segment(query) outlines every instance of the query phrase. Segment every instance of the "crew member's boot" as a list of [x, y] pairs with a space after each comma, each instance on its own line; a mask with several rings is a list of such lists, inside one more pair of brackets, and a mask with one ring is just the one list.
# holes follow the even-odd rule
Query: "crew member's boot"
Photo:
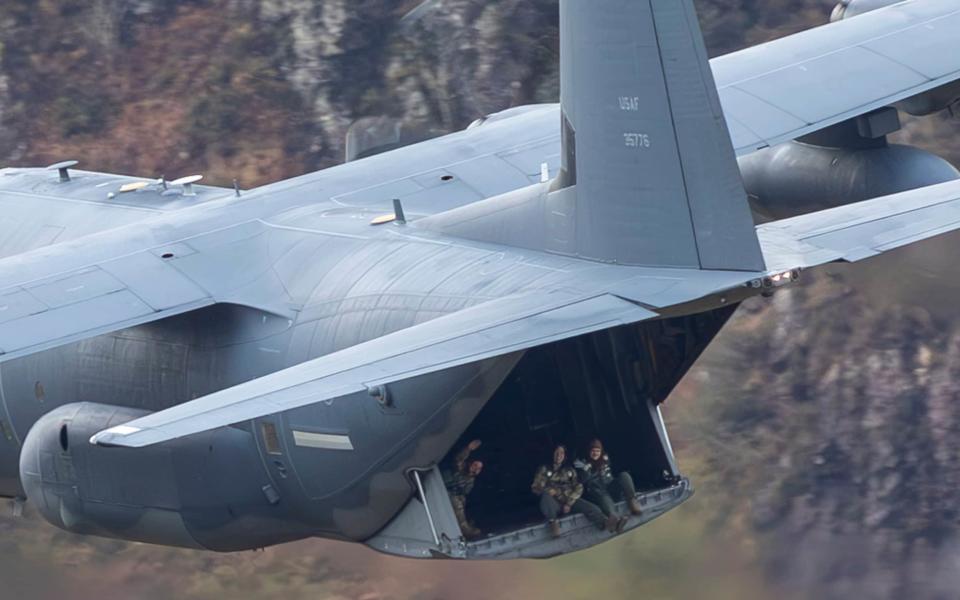
[[550, 530], [553, 537], [556, 538], [560, 537], [562, 534], [559, 521], [557, 519], [553, 519], [549, 521]]
[[643, 512], [642, 508], [638, 500], [634, 497], [628, 501], [628, 505], [630, 512], [634, 515], [641, 515]]
[[482, 530], [476, 527], [469, 523], [461, 523], [460, 525], [461, 531], [465, 539], [470, 540], [479, 538], [482, 534]]
[[625, 516], [621, 516], [617, 521], [616, 526], [616, 533], [623, 533], [628, 522], [629, 518]]
[[619, 518], [613, 514], [608, 516], [605, 522], [605, 530], [612, 533], [616, 531], [619, 523]]

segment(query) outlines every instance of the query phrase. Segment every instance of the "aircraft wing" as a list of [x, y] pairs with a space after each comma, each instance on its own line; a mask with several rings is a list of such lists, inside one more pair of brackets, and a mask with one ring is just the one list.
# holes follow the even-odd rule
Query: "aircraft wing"
[[204, 186], [194, 186], [195, 196], [183, 197], [177, 188], [168, 184], [169, 190], [149, 179], [69, 169], [70, 181], [61, 182], [55, 169], [0, 169], [0, 259], [141, 221], [157, 215], [233, 193], [228, 190]]
[[957, 33], [960, 29], [960, 0], [913, 0], [813, 29], [713, 59], [711, 63], [734, 145], [740, 155], [788, 141], [941, 86], [960, 78], [960, 52], [956, 51]]
[[772, 271], [812, 267], [838, 261], [856, 262], [896, 248], [955, 230], [960, 228], [960, 181], [955, 181], [816, 212], [758, 226], [757, 231], [768, 267]]
[[122, 425], [95, 435], [91, 442], [108, 446], [142, 447], [340, 397], [392, 382], [446, 369], [611, 327], [655, 318], [657, 314], [613, 295], [581, 297], [560, 293], [546, 295], [539, 293], [495, 300], [376, 339]]

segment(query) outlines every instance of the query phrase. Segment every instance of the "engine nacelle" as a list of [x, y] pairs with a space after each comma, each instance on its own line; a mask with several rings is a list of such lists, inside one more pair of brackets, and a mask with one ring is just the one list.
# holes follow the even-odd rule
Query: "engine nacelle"
[[283, 517], [283, 510], [263, 468], [252, 436], [243, 430], [226, 428], [153, 447], [139, 449], [107, 448], [92, 445], [88, 439], [99, 431], [146, 415], [144, 411], [87, 403], [66, 405], [42, 417], [28, 433], [21, 452], [20, 477], [29, 500], [52, 525], [68, 531], [158, 544], [226, 551], [260, 547], [308, 535]]
[[[958, 179], [960, 174], [951, 164], [939, 157], [917, 148], [885, 144], [882, 140], [875, 140], [872, 147], [866, 143], [860, 148], [828, 147], [799, 142], [791, 142], [741, 158], [740, 163], [745, 185], [757, 215], [769, 219], [780, 219]], [[841, 274], [848, 285], [860, 290], [875, 303], [917, 305], [941, 318], [952, 318], [956, 311], [954, 298], [960, 295], [960, 283], [955, 276], [957, 251], [960, 246], [958, 234], [949, 234], [859, 263], [852, 270], [840, 265], [826, 267], [833, 273]]]
[[779, 219], [959, 179], [960, 173], [949, 162], [931, 153], [914, 147], [895, 145], [856, 149], [827, 147], [798, 142], [790, 142], [740, 158], [740, 166], [745, 185], [754, 208], [759, 215], [768, 219]]

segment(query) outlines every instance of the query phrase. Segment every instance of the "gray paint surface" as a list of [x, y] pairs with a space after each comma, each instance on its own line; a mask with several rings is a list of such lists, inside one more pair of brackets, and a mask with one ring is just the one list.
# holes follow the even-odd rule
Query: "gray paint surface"
[[[753, 227], [733, 158], [921, 93], [958, 78], [960, 59], [953, 51], [958, 0], [915, 0], [708, 62], [689, 0], [603, 0], [607, 15], [585, 0], [565, 0], [563, 33], [565, 90], [563, 108], [572, 127], [561, 142], [561, 111], [555, 105], [512, 109], [463, 132], [233, 196], [231, 191], [199, 187], [197, 198], [151, 190], [107, 197], [135, 179], [82, 172], [66, 183], [49, 171], [24, 169], [0, 171], [0, 415], [0, 494], [29, 495], [51, 522], [72, 531], [225, 551], [256, 547], [314, 535], [359, 541], [370, 539], [404, 509], [414, 495], [409, 470], [431, 469], [443, 459], [529, 351], [589, 334], [673, 318], [729, 313], [742, 299], [768, 291], [777, 275], [838, 260], [854, 261], [960, 227], [960, 192], [955, 182]], [[578, 531], [552, 545], [537, 530], [533, 544], [503, 549], [502, 556], [541, 556], [578, 549], [609, 538]], [[351, 442], [352, 451], [297, 445], [294, 430]], [[624, 136], [649, 127], [659, 152], [637, 153]], [[372, 226], [371, 220], [392, 211], [392, 199], [400, 197], [409, 223]], [[620, 85], [641, 72], [662, 95]], [[589, 374], [622, 382], [622, 374], [600, 362]], [[538, 183], [544, 161], [553, 174], [567, 168], [555, 182]], [[692, 336], [702, 350], [716, 331]], [[685, 360], [665, 381], [673, 381], [690, 366]], [[884, 42], [897, 43], [896, 67]], [[608, 134], [624, 145], [610, 152]], [[249, 467], [226, 476], [228, 464]]]
[[762, 243], [773, 265], [809, 267], [836, 261], [856, 262], [960, 227], [960, 182], [952, 181], [946, 183], [773, 222], [757, 227]]
[[600, 2], [561, 2], [561, 99], [567, 136], [565, 163], [557, 185], [571, 188], [572, 202], [546, 200], [546, 212], [569, 219], [573, 244], [565, 253], [620, 264], [755, 271], [763, 271], [763, 263], [753, 229], [753, 224], [692, 2], [604, 0]]
[[916, 0], [898, 4], [713, 59], [712, 66], [737, 153], [741, 155], [797, 138], [867, 112], [934, 89], [957, 79], [960, 71], [960, 60], [953, 48], [960, 15], [960, 7], [952, 0]]

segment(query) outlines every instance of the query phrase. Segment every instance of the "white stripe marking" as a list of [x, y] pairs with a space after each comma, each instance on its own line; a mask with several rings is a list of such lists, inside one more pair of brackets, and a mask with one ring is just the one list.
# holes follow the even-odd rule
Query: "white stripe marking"
[[346, 450], [350, 451], [354, 450], [350, 437], [347, 435], [325, 434], [306, 432], [294, 430], [293, 433], [295, 444], [300, 447], [336, 450]]
[[115, 435], [125, 436], [142, 431], [141, 429], [125, 425], [121, 425], [110, 429], [105, 433], [117, 434]]

